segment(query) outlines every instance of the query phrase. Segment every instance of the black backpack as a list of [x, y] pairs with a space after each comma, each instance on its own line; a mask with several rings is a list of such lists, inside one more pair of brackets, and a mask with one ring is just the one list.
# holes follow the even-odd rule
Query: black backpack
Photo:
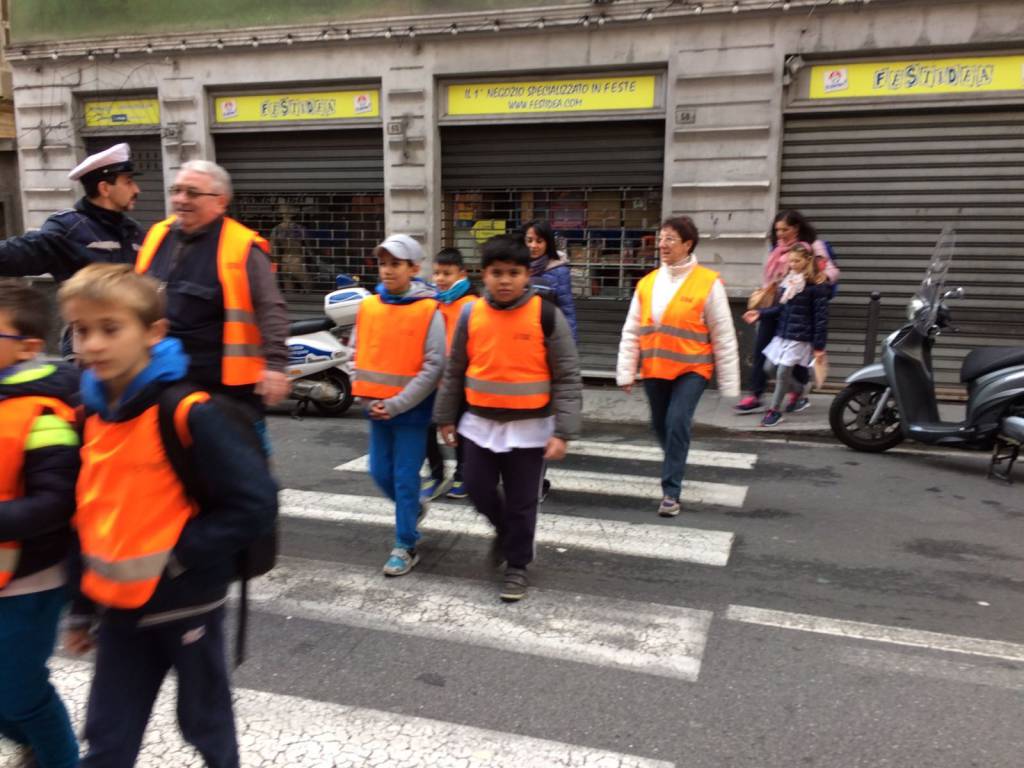
[[[162, 443], [169, 461], [182, 483], [188, 495], [202, 507], [209, 494], [209, 486], [195, 464], [189, 447], [191, 436], [179, 434], [175, 417], [179, 406], [186, 397], [204, 390], [186, 382], [178, 382], [165, 389], [159, 398], [158, 421]], [[239, 613], [239, 628], [236, 640], [236, 666], [244, 662], [248, 606], [247, 583], [249, 579], [266, 574], [275, 567], [278, 550], [278, 529], [277, 510], [275, 505], [273, 526], [237, 555], [234, 574], [240, 582], [241, 594]], [[210, 392], [209, 399], [230, 421], [244, 443], [266, 458], [263, 443], [254, 425], [254, 415], [252, 411], [228, 396]], [[265, 469], [270, 472], [269, 461]]]

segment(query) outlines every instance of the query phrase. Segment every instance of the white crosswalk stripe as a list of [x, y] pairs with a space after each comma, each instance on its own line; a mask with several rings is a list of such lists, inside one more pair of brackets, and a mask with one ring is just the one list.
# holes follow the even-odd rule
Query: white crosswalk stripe
[[[681, 527], [674, 525], [635, 524], [584, 517], [542, 514], [538, 518], [536, 540], [538, 544], [593, 550], [615, 554], [724, 567], [728, 561], [735, 535], [730, 532]], [[394, 504], [384, 497], [335, 494], [286, 489], [281, 492], [281, 514], [287, 517], [388, 526], [394, 525]], [[434, 502], [420, 528], [425, 534], [440, 533], [490, 537], [494, 531], [488, 521], [467, 505]]]
[[[658, 445], [579, 440], [569, 443], [569, 455], [653, 461], [661, 463], [663, 456], [662, 450]], [[725, 451], [718, 451], [690, 448], [687, 459], [687, 465], [707, 466], [721, 468], [749, 470], [754, 468], [757, 462], [757, 454]]]
[[273, 571], [249, 585], [254, 608], [272, 613], [403, 634], [433, 638], [527, 654], [692, 681], [697, 679], [711, 615], [709, 611], [534, 588], [523, 603], [508, 605], [498, 601], [496, 584], [415, 572], [415, 576], [387, 580], [377, 570], [284, 557]]
[[[655, 506], [662, 496], [660, 481], [653, 473], [649, 476], [597, 472], [582, 470], [561, 469], [549, 466], [545, 475], [558, 490], [584, 492], [596, 494], [645, 499]], [[680, 500], [685, 504], [713, 505], [739, 508], [744, 505], [748, 486], [699, 481], [685, 480]], [[335, 467], [336, 471], [368, 472], [370, 459], [365, 455]]]
[[[435, 720], [246, 689], [236, 689], [234, 696], [241, 764], [247, 768], [361, 768], [372, 765], [400, 768], [528, 768], [532, 766], [598, 768], [674, 768], [672, 763]], [[137, 768], [202, 768], [203, 759], [183, 741], [177, 731], [174, 707], [176, 693], [173, 678], [167, 679], [150, 721]], [[77, 724], [82, 724], [92, 667], [87, 662], [55, 658], [51, 663], [54, 681]], [[12, 765], [15, 750], [10, 742], [0, 740], [0, 765]]]

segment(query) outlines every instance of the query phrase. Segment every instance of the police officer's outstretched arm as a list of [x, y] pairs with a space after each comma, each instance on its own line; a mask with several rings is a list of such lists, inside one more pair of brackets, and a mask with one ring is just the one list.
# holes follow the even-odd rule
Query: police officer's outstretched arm
[[199, 514], [186, 524], [173, 553], [177, 565], [186, 570], [214, 565], [232, 557], [270, 529], [276, 516], [277, 504], [277, 488], [261, 450], [241, 436], [232, 420], [212, 402], [194, 404], [189, 413], [188, 424], [193, 441], [192, 454], [195, 464], [206, 478], [215, 478], [215, 482], [205, 483], [208, 492]]
[[93, 262], [93, 256], [87, 249], [54, 232], [38, 231], [0, 241], [0, 276], [13, 277], [40, 275], [49, 273], [58, 281], [65, 280], [83, 267]]

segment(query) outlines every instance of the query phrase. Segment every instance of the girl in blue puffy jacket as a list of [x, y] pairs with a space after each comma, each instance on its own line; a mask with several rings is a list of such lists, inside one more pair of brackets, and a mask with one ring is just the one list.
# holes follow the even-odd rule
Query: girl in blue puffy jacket
[[578, 341], [576, 313], [572, 291], [571, 271], [567, 255], [557, 251], [553, 231], [548, 221], [534, 220], [523, 225], [522, 231], [531, 256], [531, 284], [545, 286], [552, 292], [556, 303], [568, 322], [574, 341]]
[[777, 304], [769, 308], [749, 311], [742, 316], [746, 322], [753, 323], [762, 318], [777, 317], [776, 334], [764, 351], [766, 375], [775, 377], [776, 385], [772, 402], [761, 422], [762, 426], [770, 427], [782, 422], [781, 408], [786, 392], [800, 385], [793, 379], [793, 369], [798, 366], [808, 366], [813, 362], [823, 364], [827, 337], [829, 303], [832, 291], [825, 274], [820, 271], [811, 245], [797, 242], [786, 255], [790, 270], [779, 283]]

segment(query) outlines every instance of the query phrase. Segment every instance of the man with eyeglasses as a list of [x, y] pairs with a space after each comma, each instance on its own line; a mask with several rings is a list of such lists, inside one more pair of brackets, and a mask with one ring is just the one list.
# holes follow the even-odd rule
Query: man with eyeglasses
[[211, 161], [195, 160], [183, 165], [169, 191], [173, 216], [151, 227], [139, 252], [136, 269], [160, 280], [166, 292], [170, 335], [181, 340], [190, 359], [189, 379], [198, 385], [236, 397], [261, 414], [264, 406], [278, 403], [288, 394], [289, 384], [286, 376], [288, 316], [271, 268], [268, 241], [226, 214], [233, 193], [228, 171]]

